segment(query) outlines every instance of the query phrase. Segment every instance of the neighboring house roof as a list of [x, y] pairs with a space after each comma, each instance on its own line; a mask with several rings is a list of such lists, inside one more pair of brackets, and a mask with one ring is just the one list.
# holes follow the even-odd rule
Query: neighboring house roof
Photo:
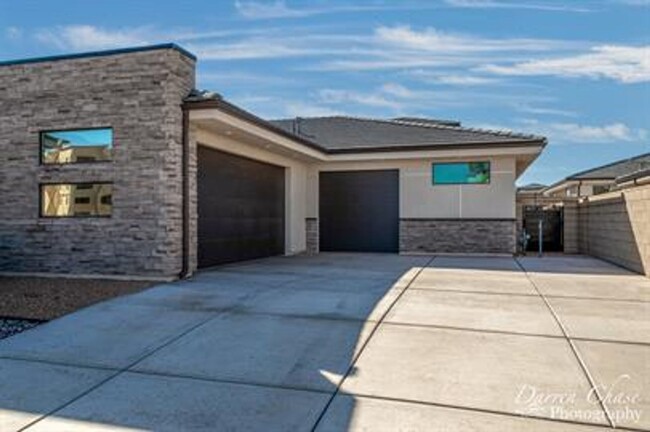
[[518, 187], [517, 191], [527, 192], [536, 191], [540, 191], [546, 188], [547, 186], [543, 184], [537, 183], [531, 183], [526, 185]]
[[272, 120], [270, 123], [298, 136], [305, 137], [319, 144], [329, 152], [336, 153], [432, 149], [438, 148], [470, 146], [515, 146], [531, 144], [536, 145], [545, 145], [546, 141], [544, 137], [461, 127], [458, 122], [454, 122], [429, 119], [379, 119], [342, 116], [333, 116], [329, 117], [320, 117]]
[[650, 152], [633, 157], [617, 161], [598, 167], [576, 173], [567, 177], [565, 180], [613, 180], [621, 176], [650, 167]]
[[562, 184], [583, 181], [614, 181], [618, 178], [623, 177], [636, 172], [646, 170], [650, 168], [650, 153], [646, 153], [637, 156], [620, 160], [604, 165], [573, 174], [557, 182], [546, 188], [545, 193], [558, 189]]

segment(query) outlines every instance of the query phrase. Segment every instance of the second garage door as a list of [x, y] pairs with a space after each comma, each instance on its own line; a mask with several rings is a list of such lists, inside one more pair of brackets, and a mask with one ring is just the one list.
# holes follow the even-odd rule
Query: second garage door
[[398, 252], [399, 208], [399, 170], [380, 170], [371, 171], [321, 172], [319, 177], [320, 193], [320, 250], [325, 251], [391, 252]]
[[201, 146], [198, 146], [198, 266], [203, 267], [275, 255], [284, 254], [285, 230], [285, 168], [237, 156]]

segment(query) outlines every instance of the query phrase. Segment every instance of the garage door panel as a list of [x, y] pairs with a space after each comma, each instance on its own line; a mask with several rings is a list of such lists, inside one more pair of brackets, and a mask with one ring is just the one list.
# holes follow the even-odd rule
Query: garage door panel
[[320, 240], [321, 250], [327, 251], [398, 252], [399, 206], [399, 172], [395, 170], [374, 171], [324, 172], [320, 174]]
[[199, 268], [214, 265], [280, 254], [284, 253], [285, 209], [285, 172], [284, 168], [248, 159], [200, 146], [198, 153], [198, 249]]

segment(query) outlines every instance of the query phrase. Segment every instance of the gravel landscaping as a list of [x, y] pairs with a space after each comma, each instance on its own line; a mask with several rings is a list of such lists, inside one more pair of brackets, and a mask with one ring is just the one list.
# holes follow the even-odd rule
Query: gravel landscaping
[[0, 277], [0, 339], [10, 336], [33, 327], [44, 322], [75, 311], [82, 308], [107, 299], [140, 291], [152, 286], [154, 282], [144, 281], [122, 281], [95, 279], [79, 279], [24, 277]]
[[0, 340], [2, 339], [32, 328], [44, 322], [45, 321], [33, 320], [22, 319], [8, 318], [4, 318], [0, 317]]

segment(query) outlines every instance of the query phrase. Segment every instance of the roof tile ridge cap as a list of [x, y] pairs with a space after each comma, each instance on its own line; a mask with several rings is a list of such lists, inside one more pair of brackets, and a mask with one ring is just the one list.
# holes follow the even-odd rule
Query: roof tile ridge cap
[[431, 128], [437, 129], [461, 131], [479, 133], [488, 134], [505, 137], [532, 139], [544, 140], [546, 138], [538, 135], [530, 134], [520, 133], [509, 130], [498, 130], [482, 128], [459, 126], [455, 126], [443, 124], [417, 122], [413, 121], [399, 120], [392, 119], [394, 120], [386, 120], [392, 123]]

